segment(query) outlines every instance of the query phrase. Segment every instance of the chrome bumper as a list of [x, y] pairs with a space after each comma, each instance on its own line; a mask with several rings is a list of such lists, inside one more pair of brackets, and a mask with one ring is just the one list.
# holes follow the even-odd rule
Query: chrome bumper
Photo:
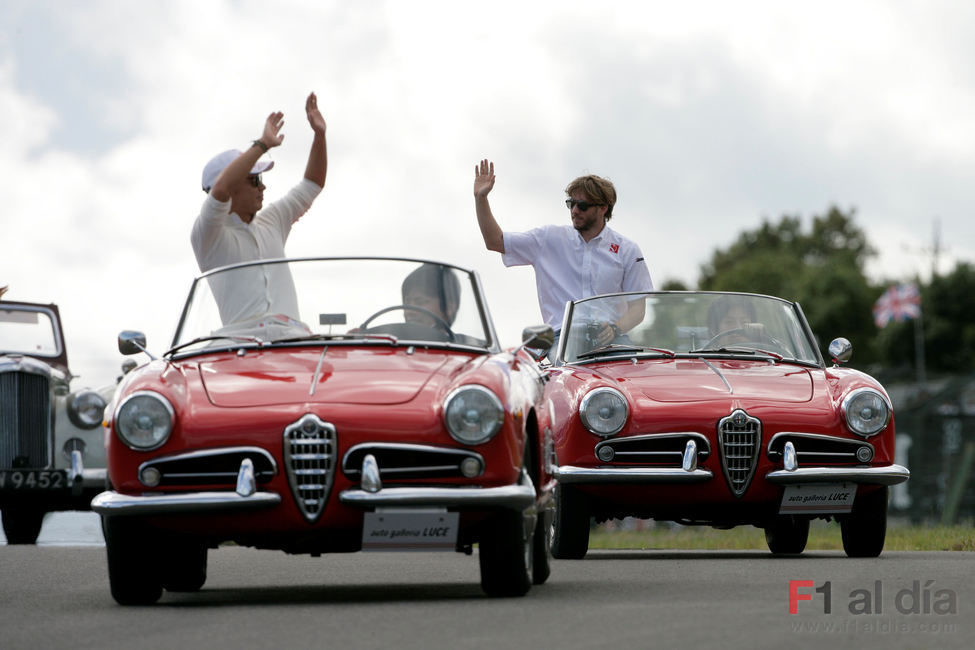
[[707, 482], [713, 478], [712, 472], [706, 469], [696, 468], [687, 470], [680, 468], [645, 468], [623, 467], [603, 467], [593, 468], [564, 465], [553, 468], [553, 475], [561, 484], [678, 484]]
[[280, 495], [272, 492], [256, 492], [248, 496], [243, 496], [235, 492], [205, 492], [153, 495], [125, 495], [110, 490], [99, 494], [91, 502], [91, 509], [104, 517], [142, 515], [171, 515], [205, 513], [220, 513], [248, 511], [266, 508], [278, 505], [281, 501]]
[[885, 467], [803, 467], [790, 470], [785, 469], [769, 472], [765, 478], [770, 483], [778, 485], [792, 485], [801, 484], [850, 482], [858, 484], [891, 486], [907, 481], [910, 476], [909, 470], [901, 465], [893, 464]]
[[408, 487], [380, 489], [374, 492], [360, 489], [351, 489], [340, 492], [339, 497], [340, 502], [349, 506], [366, 509], [381, 507], [445, 507], [450, 509], [469, 510], [496, 509], [522, 511], [536, 505], [536, 494], [532, 484], [520, 484], [493, 488], [462, 488]]

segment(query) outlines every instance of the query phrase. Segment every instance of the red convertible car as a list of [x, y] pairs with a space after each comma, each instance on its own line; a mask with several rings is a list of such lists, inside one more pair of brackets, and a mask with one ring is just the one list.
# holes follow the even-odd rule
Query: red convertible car
[[[148, 604], [160, 599], [163, 591], [199, 591], [206, 579], [208, 551], [225, 542], [298, 554], [387, 550], [472, 552], [476, 544], [483, 591], [492, 596], [519, 596], [548, 578], [554, 482], [543, 456], [546, 413], [539, 409], [544, 379], [535, 355], [552, 343], [551, 328], [527, 329], [523, 347], [501, 350], [475, 272], [424, 260], [373, 258], [324, 258], [266, 261], [229, 266], [206, 273], [194, 281], [169, 351], [127, 374], [113, 400], [106, 436], [110, 490], [95, 497], [91, 507], [103, 517], [111, 594], [120, 604]], [[122, 332], [118, 346], [125, 355], [145, 350], [145, 337], [137, 332]]]
[[[873, 377], [838, 364], [851, 358], [851, 347], [847, 339], [835, 339], [828, 348], [834, 365], [825, 364], [799, 304], [762, 295], [703, 292], [663, 292], [604, 295], [568, 304], [546, 394], [552, 413], [557, 505], [552, 551], [555, 558], [578, 559], [587, 554], [591, 522], [629, 516], [720, 528], [748, 525], [762, 527], [771, 552], [792, 554], [804, 551], [812, 518], [837, 519], [848, 556], [878, 556], [885, 542], [889, 486], [908, 480], [909, 470], [894, 463], [895, 426], [890, 401], [883, 387]], [[619, 329], [618, 322], [639, 322], [625, 333]]]

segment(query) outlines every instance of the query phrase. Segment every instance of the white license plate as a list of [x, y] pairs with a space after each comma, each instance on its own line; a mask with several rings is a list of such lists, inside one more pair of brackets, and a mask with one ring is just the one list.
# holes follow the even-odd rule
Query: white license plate
[[0, 470], [0, 490], [28, 491], [33, 490], [60, 490], [69, 488], [66, 471], [60, 470]]
[[387, 510], [365, 513], [362, 542], [362, 551], [455, 551], [458, 533], [459, 513], [452, 513], [441, 510]]
[[779, 514], [838, 514], [851, 512], [857, 489], [856, 483], [837, 483], [835, 484], [817, 484], [791, 485], [786, 487], [780, 506]]

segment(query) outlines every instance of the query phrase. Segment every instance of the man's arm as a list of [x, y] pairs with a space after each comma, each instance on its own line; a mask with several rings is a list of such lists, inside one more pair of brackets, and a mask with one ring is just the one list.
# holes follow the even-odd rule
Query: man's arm
[[311, 181], [324, 188], [327, 172], [326, 123], [317, 106], [317, 97], [313, 91], [307, 98], [305, 108], [308, 121], [314, 133], [313, 139], [305, 171], [304, 178]]
[[484, 158], [475, 168], [474, 194], [477, 219], [482, 236], [487, 249], [505, 254], [503, 232], [492, 213], [487, 196], [493, 188], [495, 180], [494, 165]]
[[280, 145], [285, 137], [279, 132], [283, 126], [283, 112], [272, 112], [265, 121], [264, 129], [259, 141], [264, 144], [264, 149], [256, 143], [245, 151], [225, 168], [218, 177], [209, 193], [217, 200], [223, 202], [230, 200], [231, 196], [230, 190], [247, 176], [258, 160], [266, 150]]

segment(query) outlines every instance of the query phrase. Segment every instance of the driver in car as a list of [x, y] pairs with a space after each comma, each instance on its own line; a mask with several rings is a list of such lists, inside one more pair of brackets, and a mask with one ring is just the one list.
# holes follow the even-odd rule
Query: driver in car
[[767, 337], [764, 325], [758, 322], [754, 304], [743, 298], [736, 296], [721, 296], [709, 306], [707, 318], [709, 331], [712, 337], [710, 345], [726, 346], [740, 343], [764, 341]]
[[459, 282], [454, 274], [446, 267], [432, 264], [423, 264], [408, 275], [402, 283], [402, 303], [419, 309], [404, 309], [405, 321], [443, 329], [443, 323], [452, 326], [459, 306], [460, 294]]

